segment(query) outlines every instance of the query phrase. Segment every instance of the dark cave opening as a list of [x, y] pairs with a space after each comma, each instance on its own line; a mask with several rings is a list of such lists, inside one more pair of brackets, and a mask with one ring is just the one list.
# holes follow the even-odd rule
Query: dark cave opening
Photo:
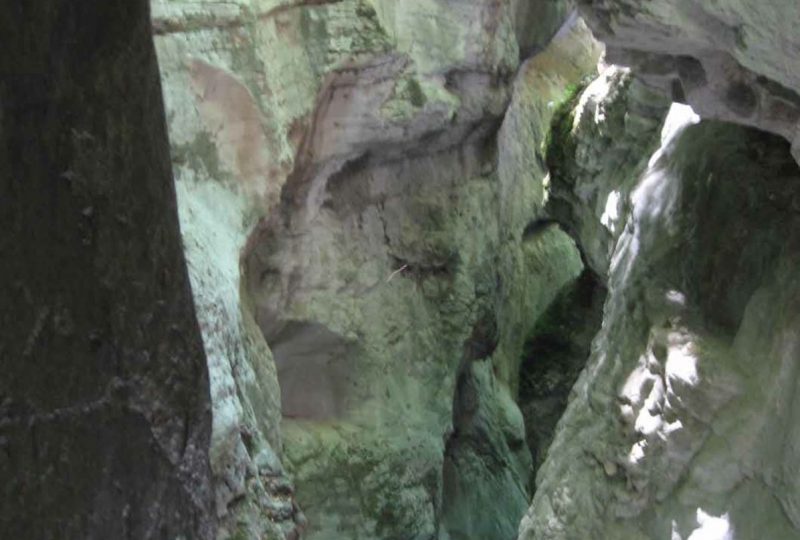
[[311, 321], [286, 321], [279, 330], [267, 338], [274, 357], [281, 393], [281, 409], [284, 418], [320, 420], [339, 417], [344, 414], [351, 375], [351, 364], [347, 361], [353, 347], [338, 334], [319, 323]]

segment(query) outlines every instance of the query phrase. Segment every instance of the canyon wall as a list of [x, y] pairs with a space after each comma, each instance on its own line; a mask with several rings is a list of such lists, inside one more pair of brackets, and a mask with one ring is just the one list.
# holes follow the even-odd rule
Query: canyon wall
[[[183, 236], [211, 378], [213, 425], [211, 458], [221, 538], [402, 539], [541, 538], [695, 538], [714, 529], [756, 539], [763, 530], [788, 539], [794, 533], [791, 436], [776, 427], [792, 418], [793, 289], [791, 247], [780, 248], [778, 230], [793, 228], [795, 171], [788, 143], [753, 130], [710, 122], [685, 127], [676, 118], [697, 122], [687, 109], [675, 108], [657, 154], [659, 132], [670, 101], [688, 102], [704, 117], [735, 121], [796, 141], [798, 111], [791, 26], [795, 12], [775, 1], [758, 4], [673, 2], [642, 6], [620, 1], [579, 2], [582, 14], [609, 49], [598, 72], [600, 49], [568, 2], [344, 1], [155, 2], [153, 21], [165, 95]], [[770, 324], [760, 322], [780, 299]], [[765, 32], [772, 22], [786, 33]]]
[[[651, 157], [647, 172], [636, 180], [608, 272], [609, 291], [601, 331], [594, 340], [590, 360], [574, 389], [544, 464], [537, 474], [537, 493], [520, 529], [520, 538], [690, 538], [793, 538], [799, 535], [794, 471], [797, 465], [794, 395], [797, 378], [797, 262], [798, 170], [791, 156], [797, 157], [797, 43], [792, 29], [797, 23], [798, 9], [781, 2], [741, 3], [662, 2], [657, 5], [632, 2], [581, 2], [581, 8], [595, 34], [608, 45], [606, 60], [629, 65], [641, 83], [678, 101], [686, 101], [701, 115], [767, 130], [790, 142], [754, 129], [700, 120], [693, 110], [675, 105], [665, 128], [661, 149]], [[572, 143], [555, 168], [569, 171], [584, 160]], [[567, 142], [579, 134], [578, 124], [568, 116], [553, 130]]]
[[[184, 241], [210, 370], [214, 422], [211, 455], [221, 536], [339, 538], [513, 537], [530, 498], [531, 459], [522, 415], [515, 401], [524, 345], [537, 319], [563, 287], [575, 281], [585, 266], [575, 242], [546, 213], [546, 167], [541, 147], [554, 110], [586, 76], [592, 78], [600, 48], [565, 3], [347, 2], [321, 3], [215, 3], [153, 2], [155, 39], [161, 65]], [[535, 52], [516, 77], [522, 58]]]
[[797, 464], [794, 396], [797, 384], [798, 339], [797, 216], [800, 173], [785, 141], [759, 131], [711, 121], [701, 122], [687, 106], [674, 106], [666, 124], [662, 146], [631, 193], [631, 210], [610, 262], [608, 298], [601, 331], [595, 339], [589, 363], [581, 375], [537, 479], [537, 490], [531, 509], [522, 523], [520, 538], [794, 538], [797, 534], [795, 469]]
[[13, 53], [0, 60], [0, 229], [2, 329], [0, 344], [0, 536], [19, 538], [158, 538], [316, 540], [751, 539], [800, 537], [797, 411], [800, 226], [800, 11], [791, 1], [478, 0], [155, 0], [91, 5], [14, 1], [0, 10], [0, 31]]

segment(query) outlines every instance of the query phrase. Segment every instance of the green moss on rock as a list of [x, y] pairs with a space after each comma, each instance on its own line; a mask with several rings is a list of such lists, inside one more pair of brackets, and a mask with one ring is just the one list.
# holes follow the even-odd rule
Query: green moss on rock
[[569, 183], [568, 177], [570, 168], [575, 159], [577, 144], [573, 136], [573, 132], [576, 106], [581, 94], [588, 84], [588, 81], [582, 80], [581, 82], [568, 85], [563, 96], [555, 106], [550, 126], [542, 145], [546, 163], [551, 175], [560, 177], [564, 182]]

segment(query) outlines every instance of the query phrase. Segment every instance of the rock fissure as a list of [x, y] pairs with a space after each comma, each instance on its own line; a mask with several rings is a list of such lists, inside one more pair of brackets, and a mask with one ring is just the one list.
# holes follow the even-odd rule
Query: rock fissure
[[659, 0], [228, 0], [161, 0], [65, 5], [13, 2], [0, 9], [0, 27], [10, 50], [0, 68], [0, 218], [6, 312], [0, 314], [0, 487], [0, 536], [18, 538], [188, 538], [228, 540], [566, 540], [578, 538], [701, 540], [792, 539], [800, 535], [800, 433], [797, 395], [800, 240], [800, 100], [798, 10], [787, 0]]

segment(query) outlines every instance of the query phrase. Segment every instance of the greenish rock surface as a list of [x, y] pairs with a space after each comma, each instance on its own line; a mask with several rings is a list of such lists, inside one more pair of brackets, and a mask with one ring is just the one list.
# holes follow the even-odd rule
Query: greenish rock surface
[[[556, 226], [526, 236], [525, 227], [541, 215], [544, 173], [537, 177], [523, 168], [498, 170], [498, 155], [538, 148], [536, 118], [528, 125], [503, 123], [496, 143], [491, 131], [481, 127], [459, 145], [437, 149], [450, 137], [459, 137], [459, 122], [431, 140], [431, 149], [392, 161], [376, 150], [339, 168], [328, 180], [314, 176], [305, 182], [324, 182], [324, 192], [300, 187], [283, 212], [284, 220], [266, 221], [253, 240], [247, 271], [258, 318], [277, 361], [283, 401], [286, 465], [294, 474], [299, 502], [309, 518], [309, 538], [435, 538], [514, 538], [519, 518], [527, 505], [530, 456], [524, 444], [523, 420], [514, 402], [521, 349], [535, 322], [561, 287], [575, 279], [583, 268], [575, 243]], [[510, 107], [536, 111], [546, 126], [550, 120], [548, 100], [563, 94], [567, 85], [593, 70], [599, 49], [579, 21], [573, 21], [544, 53], [527, 62], [518, 78], [536, 86], [515, 85]], [[466, 405], [459, 387], [473, 388], [479, 402]], [[474, 89], [465, 84], [460, 91], [481, 94], [482, 76], [475, 76]], [[562, 72], [539, 72], [540, 66], [554, 65], [567, 58]]]
[[[520, 528], [520, 539], [626, 538], [718, 539], [797, 538], [794, 437], [797, 347], [797, 281], [790, 269], [797, 263], [796, 231], [797, 170], [789, 155], [798, 160], [798, 91], [794, 32], [799, 12], [788, 2], [611, 2], [579, 1], [582, 12], [598, 38], [607, 45], [607, 61], [628, 65], [639, 83], [679, 101], [688, 101], [701, 115], [761, 128], [793, 141], [791, 146], [763, 133], [713, 122], [682, 128], [699, 120], [684, 109], [671, 116], [661, 150], [651, 157], [647, 173], [621, 193], [616, 231], [604, 232], [593, 198], [582, 197], [580, 131], [554, 128], [553, 137], [561, 137], [558, 159], [550, 163], [553, 180], [551, 215], [576, 223], [581, 246], [591, 262], [594, 239], [600, 247], [614, 246], [602, 329], [592, 344], [590, 361], [577, 382], [538, 477], [534, 501]], [[602, 167], [586, 177], [590, 186], [612, 168]], [[565, 107], [562, 115], [576, 129], [578, 113]], [[559, 182], [557, 176], [579, 179], [576, 190]]]
[[796, 463], [793, 395], [796, 391], [798, 281], [793, 270], [798, 260], [797, 228], [798, 170], [784, 141], [761, 132], [719, 123], [699, 121], [687, 107], [674, 106], [667, 121], [663, 143], [630, 195], [631, 212], [612, 258], [603, 325], [592, 347], [591, 359], [578, 381], [537, 480], [537, 493], [520, 529], [521, 539], [616, 538], [792, 538], [797, 536], [796, 487], [792, 470]]
[[[303, 114], [301, 93], [292, 102], [301, 112], [275, 106], [275, 100], [285, 100], [285, 82], [267, 70], [279, 68], [264, 62], [270, 41], [275, 39], [275, 24], [259, 25], [256, 11], [248, 3], [236, 4], [169, 2], [153, 2], [153, 22], [171, 141], [173, 165], [185, 251], [210, 372], [213, 420], [211, 458], [220, 538], [282, 538], [302, 525], [302, 518], [293, 499], [291, 485], [281, 463], [280, 394], [273, 358], [241, 292], [239, 258], [249, 233], [261, 215], [275, 205], [294, 153], [286, 124]], [[298, 63], [297, 77], [313, 81], [310, 67], [303, 71]], [[305, 103], [309, 108], [314, 96], [312, 88]]]
[[[727, 60], [714, 52], [740, 12], [662, 6], [641, 16], [610, 3], [578, 2], [611, 48], [606, 61], [624, 61], [633, 67], [595, 66], [602, 49], [567, 3], [346, 0], [336, 2], [154, 2], [154, 22], [168, 113], [183, 235], [210, 370], [214, 422], [211, 453], [222, 538], [431, 539], [596, 538], [695, 538], [707, 529], [729, 527], [750, 539], [760, 527], [779, 538], [793, 535], [792, 455], [756, 441], [779, 437], [761, 409], [789, 421], [789, 397], [771, 403], [741, 358], [763, 347], [792, 350], [791, 307], [768, 315], [779, 330], [758, 333], [758, 291], [790, 291], [791, 250], [776, 248], [777, 229], [792, 215], [792, 194], [763, 179], [793, 176], [788, 145], [740, 128], [707, 123], [680, 131], [669, 122], [662, 148], [651, 158], [668, 104], [662, 92], [695, 103], [704, 114], [760, 126], [792, 140], [794, 100], [791, 83], [743, 54]], [[647, 50], [638, 26], [646, 19], [668, 33], [688, 34], [686, 49]], [[776, 202], [790, 205], [785, 213], [763, 210]], [[723, 452], [726, 444], [742, 449], [751, 442], [742, 456]], [[768, 362], [794, 353], [763, 353]], [[744, 39], [759, 42], [744, 23]], [[758, 110], [744, 110], [752, 93]]]
[[[794, 2], [730, 0], [152, 0], [152, 19], [143, 1], [98, 4], [10, 0], [0, 11], [0, 30], [11, 51], [0, 60], [0, 276], [0, 369], [0, 536], [12, 538], [146, 538], [264, 540], [551, 540], [562, 539], [781, 540], [800, 537], [797, 381], [800, 368], [800, 238], [800, 65], [799, 12]], [[669, 99], [689, 103], [704, 117], [751, 127], [702, 121], [686, 106], [673, 106], [655, 154]], [[162, 89], [176, 186], [169, 181]], [[162, 71], [158, 85], [151, 29]]]
[[[625, 69], [609, 65], [590, 83], [586, 78], [567, 88], [567, 93], [557, 102], [549, 102], [553, 112], [550, 128], [541, 146], [548, 173], [543, 217], [526, 228], [528, 235], [553, 223], [559, 223], [576, 238], [587, 266], [580, 279], [560, 292], [556, 300], [537, 322], [536, 327], [527, 341], [519, 371], [519, 394], [517, 399], [524, 417], [527, 443], [537, 469], [545, 458], [556, 424], [564, 410], [572, 387], [590, 355], [592, 339], [601, 326], [608, 268], [613, 248], [622, 231], [629, 207], [627, 200], [630, 191], [647, 165], [646, 157], [657, 144], [658, 132], [667, 109], [667, 102], [660, 96], [648, 90]], [[536, 487], [531, 470], [531, 487]]]
[[563, 289], [537, 322], [531, 337], [527, 340], [519, 370], [519, 394], [517, 400], [524, 418], [526, 441], [534, 466], [530, 470], [530, 487], [535, 491], [535, 473], [546, 457], [557, 423], [566, 407], [571, 390], [590, 355], [592, 340], [601, 326], [606, 291], [602, 281], [587, 267], [576, 282]]
[[610, 65], [584, 88], [576, 87], [574, 97], [559, 104], [546, 144], [545, 157], [550, 176], [546, 211], [548, 217], [562, 224], [577, 239], [588, 264], [597, 275], [606, 278], [611, 255], [628, 213], [628, 196], [639, 175], [646, 168], [648, 159], [658, 143], [658, 134], [669, 104], [662, 96], [648, 89], [626, 69]]
[[[417, 1], [264, 2], [189, 2], [154, 0], [153, 17], [165, 96], [184, 241], [210, 372], [214, 424], [211, 453], [221, 538], [396, 538], [512, 538], [529, 500], [530, 455], [526, 447], [523, 420], [515, 401], [522, 348], [536, 320], [560, 291], [584, 269], [576, 243], [555, 224], [529, 235], [525, 228], [543, 215], [546, 173], [540, 149], [552, 115], [551, 103], [594, 69], [601, 49], [578, 18], [568, 17], [569, 3]], [[467, 405], [459, 387], [477, 388], [479, 403]], [[520, 68], [521, 57], [538, 52]]]
[[[461, 165], [476, 148], [408, 163], [400, 176], [395, 165], [348, 171], [346, 190], [334, 193], [310, 233], [269, 239], [252, 253], [250, 276], [263, 277], [253, 295], [278, 365], [285, 414], [284, 431], [287, 465], [294, 473], [300, 502], [309, 516], [311, 537], [333, 538], [346, 532], [355, 538], [394, 537], [427, 538], [438, 533], [440, 512], [484, 511], [460, 499], [459, 483], [484, 485], [483, 496], [490, 494], [489, 483], [498, 481], [497, 494], [516, 489], [515, 508], [525, 510], [527, 473], [501, 481], [497, 476], [513, 473], [513, 466], [499, 475], [477, 456], [475, 468], [463, 467], [441, 479], [448, 439], [472, 428], [452, 416], [458, 370], [475, 370], [474, 362], [484, 363], [481, 400], [487, 403], [477, 413], [488, 426], [505, 459], [519, 459], [522, 470], [530, 458], [519, 443], [510, 451], [505, 438], [523, 443], [522, 419], [513, 402], [510, 380], [502, 378], [502, 370], [517, 365], [524, 336], [559, 288], [579, 274], [583, 266], [575, 243], [556, 226], [523, 241], [524, 221], [504, 246], [497, 227], [486, 227], [496, 212], [495, 173], [483, 164], [486, 175], [464, 181]], [[513, 508], [504, 507], [502, 512], [491, 511], [512, 535], [517, 526]], [[390, 196], [369, 191], [391, 176]], [[468, 445], [454, 445], [453, 454], [474, 453]], [[362, 192], [367, 202], [347, 200]], [[497, 255], [510, 257], [504, 266]], [[502, 320], [514, 320], [514, 325], [503, 326]], [[441, 490], [450, 495], [443, 503]]]

